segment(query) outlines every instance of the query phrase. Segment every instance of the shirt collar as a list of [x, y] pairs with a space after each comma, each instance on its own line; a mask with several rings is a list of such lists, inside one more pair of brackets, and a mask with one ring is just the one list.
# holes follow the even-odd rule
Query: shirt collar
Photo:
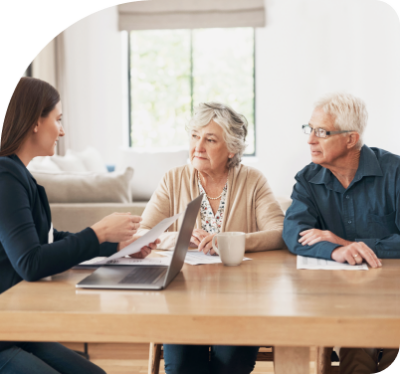
[[360, 179], [365, 176], [384, 176], [378, 160], [374, 152], [368, 146], [364, 145], [361, 150], [360, 161], [359, 167], [356, 174], [360, 175]]
[[[377, 159], [375, 154], [368, 146], [364, 145], [361, 149], [360, 156], [359, 165], [355, 176], [348, 188], [349, 188], [364, 177], [369, 176], [383, 176], [382, 170]], [[317, 174], [309, 180], [310, 183], [317, 184], [325, 184], [328, 189], [334, 190], [338, 192], [343, 192], [346, 190], [344, 188], [337, 179], [332, 173], [329, 169], [322, 167]]]

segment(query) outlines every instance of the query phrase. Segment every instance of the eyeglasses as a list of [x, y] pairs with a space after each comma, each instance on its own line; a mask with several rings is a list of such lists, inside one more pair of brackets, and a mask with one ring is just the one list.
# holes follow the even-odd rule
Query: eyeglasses
[[353, 132], [353, 130], [333, 131], [328, 131], [322, 128], [315, 128], [317, 129], [312, 128], [309, 124], [304, 124], [306, 125], [302, 125], [303, 132], [308, 135], [309, 135], [314, 131], [315, 136], [319, 137], [320, 138], [325, 138], [326, 136], [343, 133], [352, 132]]

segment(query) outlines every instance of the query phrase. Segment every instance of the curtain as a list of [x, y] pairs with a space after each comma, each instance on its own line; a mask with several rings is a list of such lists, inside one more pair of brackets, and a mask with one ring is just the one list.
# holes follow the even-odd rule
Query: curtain
[[123, 4], [118, 6], [119, 16], [119, 29], [124, 30], [175, 29], [213, 28], [236, 27], [261, 27], [265, 26], [265, 17], [264, 0], [152, 0], [148, 1], [140, 1]]
[[[68, 132], [68, 107], [66, 91], [66, 82], [65, 75], [63, 31], [56, 31], [54, 36], [39, 51], [32, 60], [32, 77], [40, 79], [50, 84], [57, 89], [60, 94], [63, 110], [63, 118], [62, 122], [65, 131]], [[61, 137], [58, 143], [56, 153], [62, 155], [64, 155], [68, 146], [68, 137]]]
[[[35, 58], [32, 63], [32, 77], [40, 79], [47, 82], [57, 89], [61, 96], [63, 112], [63, 119], [62, 121], [65, 132], [68, 133], [68, 105], [66, 92], [67, 92], [65, 73], [64, 35], [62, 32], [48, 44]], [[59, 139], [57, 150], [57, 154], [64, 155], [68, 146], [68, 136]]]
[[56, 75], [55, 52], [55, 38], [48, 44], [43, 48], [41, 52], [37, 55], [32, 64], [32, 76], [39, 79], [43, 80], [47, 82], [53, 86], [56, 86]]
[[62, 103], [62, 124], [66, 135], [59, 139], [57, 153], [60, 155], [65, 155], [67, 149], [71, 148], [70, 144], [71, 134], [70, 135], [71, 127], [68, 122], [69, 118], [69, 112], [68, 91], [66, 75], [65, 52], [65, 39], [63, 31], [55, 39], [55, 54], [56, 76], [56, 87], [60, 94]]

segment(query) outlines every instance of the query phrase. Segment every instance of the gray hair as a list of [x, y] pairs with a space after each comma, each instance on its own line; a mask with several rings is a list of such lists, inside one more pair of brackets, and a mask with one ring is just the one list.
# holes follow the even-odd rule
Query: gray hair
[[215, 102], [209, 102], [207, 103], [200, 103], [198, 107], [196, 107], [194, 116], [190, 121], [186, 128], [188, 132], [208, 125], [212, 120], [223, 129], [225, 141], [229, 152], [235, 153], [234, 157], [230, 158], [227, 165], [229, 169], [240, 164], [242, 156], [247, 145], [245, 142], [248, 131], [248, 123], [245, 117], [226, 105]]
[[314, 109], [321, 108], [324, 112], [333, 116], [335, 128], [341, 131], [354, 131], [358, 133], [360, 137], [356, 145], [358, 149], [362, 147], [363, 143], [363, 135], [367, 125], [368, 115], [364, 101], [350, 94], [342, 93], [333, 93], [325, 96], [315, 103]]

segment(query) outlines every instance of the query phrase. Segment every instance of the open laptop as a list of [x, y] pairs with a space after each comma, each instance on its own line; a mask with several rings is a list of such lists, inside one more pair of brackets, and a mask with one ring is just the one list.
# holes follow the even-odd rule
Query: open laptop
[[169, 266], [137, 266], [133, 265], [125, 266], [120, 265], [116, 266], [109, 265], [100, 267], [89, 276], [84, 279], [75, 286], [79, 288], [123, 289], [135, 289], [158, 290], [166, 288], [169, 284], [176, 276], [182, 268], [189, 245], [191, 236], [200, 207], [203, 195], [201, 195], [188, 204], [184, 216], [172, 258]]

